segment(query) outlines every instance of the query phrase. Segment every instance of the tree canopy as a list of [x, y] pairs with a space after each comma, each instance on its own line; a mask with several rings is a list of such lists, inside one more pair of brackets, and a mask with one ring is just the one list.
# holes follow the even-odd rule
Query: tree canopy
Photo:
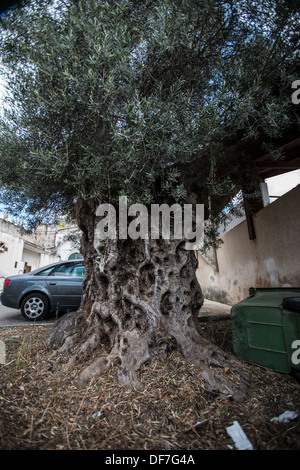
[[[220, 176], [219, 169], [238, 167], [249, 160], [249, 155], [236, 151], [241, 143], [258, 140], [262, 150], [276, 150], [276, 140], [289, 130], [298, 127], [298, 116], [291, 100], [291, 84], [299, 76], [299, 6], [297, 1], [200, 0], [124, 0], [120, 1], [102, 0], [73, 1], [63, 0], [29, 0], [2, 15], [0, 27], [1, 74], [5, 79], [7, 90], [0, 126], [0, 152], [1, 156], [0, 181], [3, 190], [2, 199], [12, 213], [26, 212], [28, 225], [41, 221], [49, 222], [59, 213], [73, 214], [75, 200], [93, 198], [103, 202], [115, 202], [120, 195], [125, 195], [133, 202], [151, 203], [170, 200], [182, 202], [190, 191], [196, 192], [203, 203], [209, 195], [235, 195], [238, 180]], [[246, 179], [256, 178], [250, 168]]]

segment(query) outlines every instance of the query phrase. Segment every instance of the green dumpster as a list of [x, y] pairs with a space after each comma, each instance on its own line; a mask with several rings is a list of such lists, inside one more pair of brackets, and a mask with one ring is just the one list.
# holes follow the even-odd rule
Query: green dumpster
[[231, 318], [233, 342], [233, 350], [236, 355], [248, 362], [254, 363], [279, 372], [288, 373], [300, 371], [300, 288], [253, 288], [249, 288], [249, 297], [233, 306], [231, 310]]

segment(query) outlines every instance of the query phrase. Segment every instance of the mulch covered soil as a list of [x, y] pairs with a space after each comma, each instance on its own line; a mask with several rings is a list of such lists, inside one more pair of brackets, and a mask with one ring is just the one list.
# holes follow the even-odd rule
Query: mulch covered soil
[[[207, 392], [199, 369], [183, 360], [177, 351], [173, 351], [166, 362], [147, 364], [142, 369], [140, 378], [144, 386], [143, 391], [130, 391], [118, 384], [115, 369], [98, 378], [92, 379], [85, 389], [78, 389], [74, 382], [83, 366], [77, 365], [64, 370], [67, 359], [62, 356], [53, 361], [45, 345], [52, 325], [29, 325], [24, 327], [4, 328], [0, 330], [0, 338], [6, 344], [6, 363], [0, 366], [0, 448], [4, 450], [73, 450], [77, 449], [100, 450], [225, 450], [235, 447], [226, 431], [227, 427], [238, 421], [255, 450], [300, 449], [300, 418], [285, 424], [276, 423], [270, 420], [288, 410], [299, 412], [299, 384], [292, 377], [244, 363], [244, 368], [251, 378], [252, 384], [249, 398], [243, 403], [235, 403], [230, 396], [221, 397]], [[230, 320], [203, 323], [202, 330], [204, 335], [227, 350], [231, 350], [231, 335]]]

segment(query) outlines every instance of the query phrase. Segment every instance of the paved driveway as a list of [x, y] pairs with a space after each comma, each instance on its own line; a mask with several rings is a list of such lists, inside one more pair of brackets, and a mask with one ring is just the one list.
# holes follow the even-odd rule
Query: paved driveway
[[[13, 309], [3, 306], [0, 301], [0, 328], [10, 326], [29, 325], [33, 325], [34, 322], [26, 321], [21, 314], [20, 310]], [[224, 315], [225, 317], [229, 317], [231, 306], [212, 301], [205, 299], [204, 303], [200, 311], [200, 316], [207, 316]], [[46, 320], [41, 321], [34, 323], [40, 325], [43, 324], [55, 323], [55, 314], [51, 314]]]
[[[21, 314], [22, 313], [18, 310], [14, 309], [4, 306], [0, 303], [0, 327], [16, 326], [33, 325], [34, 323], [35, 322], [26, 321]], [[55, 319], [55, 315], [48, 317], [47, 320], [37, 322], [34, 324], [39, 324], [39, 325], [43, 324], [54, 323]]]

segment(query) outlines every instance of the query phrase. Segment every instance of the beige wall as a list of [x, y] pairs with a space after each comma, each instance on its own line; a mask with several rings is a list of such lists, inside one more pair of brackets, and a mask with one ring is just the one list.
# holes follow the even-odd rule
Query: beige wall
[[298, 186], [256, 214], [253, 219], [256, 235], [256, 240], [249, 240], [246, 220], [241, 223], [222, 237], [223, 243], [216, 253], [217, 267], [209, 263], [198, 253], [198, 263], [197, 276], [205, 297], [209, 299], [224, 302], [232, 305], [248, 296], [249, 287], [300, 287], [300, 277], [300, 184]]

